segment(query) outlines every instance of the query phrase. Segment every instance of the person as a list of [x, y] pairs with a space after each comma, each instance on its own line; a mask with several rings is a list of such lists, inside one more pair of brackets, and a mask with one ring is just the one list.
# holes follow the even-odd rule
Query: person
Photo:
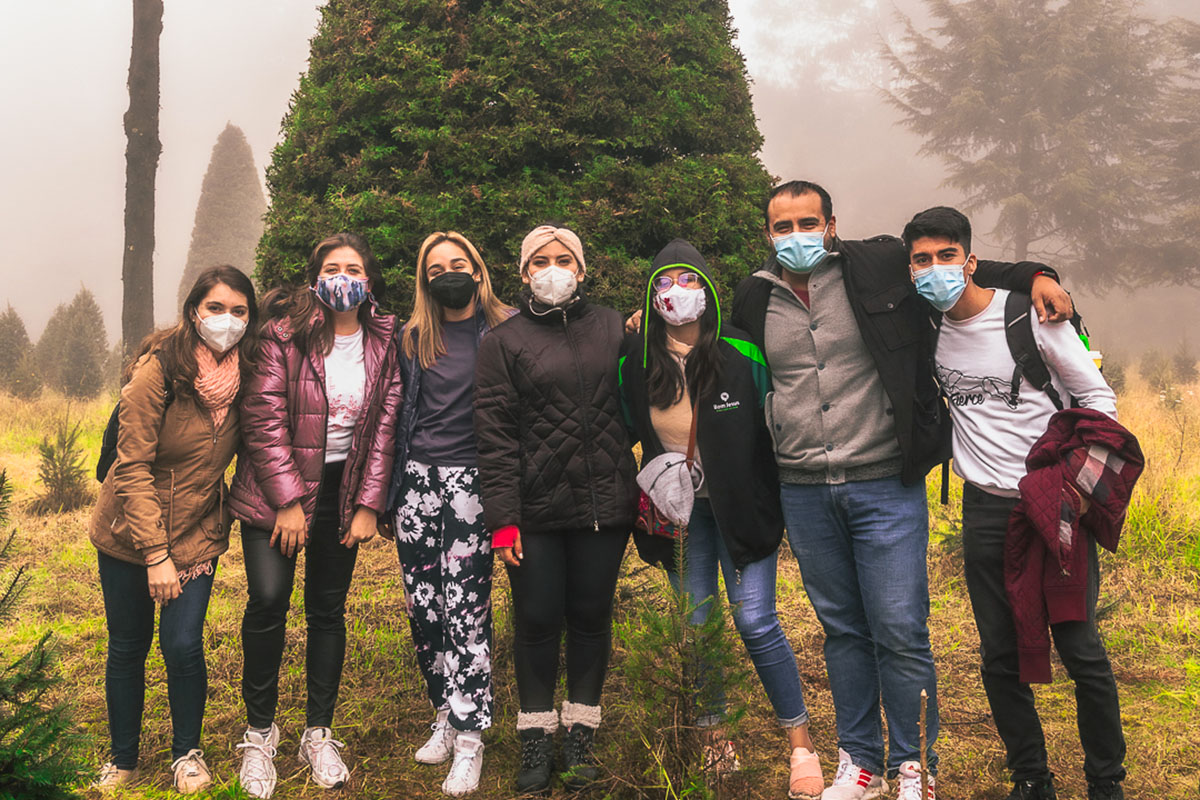
[[241, 784], [253, 797], [271, 797], [277, 780], [273, 760], [281, 735], [275, 720], [287, 615], [298, 554], [306, 548], [304, 598], [307, 627], [306, 671], [307, 689], [306, 727], [300, 740], [299, 755], [320, 787], [340, 788], [350, 776], [331, 730], [345, 653], [345, 604], [360, 544], [372, 538], [385, 505], [394, 454], [394, 432], [402, 390], [397, 375], [393, 317], [375, 310], [385, 288], [379, 264], [363, 237], [343, 232], [318, 243], [308, 260], [305, 285], [293, 291], [275, 289], [264, 298], [267, 319], [261, 333], [262, 355], [241, 403], [244, 443], [231, 491], [231, 512], [241, 521], [248, 596], [242, 627], [244, 664], [241, 689], [249, 723], [242, 742]]
[[[820, 765], [809, 733], [808, 716], [794, 653], [780, 626], [775, 604], [777, 552], [783, 533], [778, 476], [770, 435], [760, 411], [771, 381], [761, 351], [739, 330], [723, 324], [716, 292], [705, 259], [689, 242], [676, 238], [656, 254], [647, 284], [644, 335], [627, 336], [620, 363], [621, 393], [635, 436], [643, 447], [642, 468], [664, 453], [687, 453], [695, 419], [694, 449], [701, 476], [682, 549], [683, 565], [677, 565], [674, 540], [635, 531], [639, 553], [650, 563], [665, 565], [695, 606], [690, 622], [702, 625], [717, 603], [718, 574], [722, 572], [734, 622], [789, 742], [790, 766], [789, 797], [815, 800], [825, 788]], [[718, 676], [709, 668], [701, 677], [718, 683], [718, 691], [705, 693], [708, 706], [697, 725], [711, 732], [705, 745], [706, 762], [718, 771], [736, 767], [736, 752], [719, 727], [725, 710]]]
[[240, 440], [238, 400], [246, 376], [255, 365], [257, 309], [253, 285], [246, 275], [231, 265], [204, 269], [186, 296], [179, 324], [148, 336], [128, 369], [119, 404], [116, 457], [103, 482], [91, 520], [90, 539], [96, 548], [108, 638], [105, 689], [112, 759], [102, 767], [97, 785], [104, 792], [136, 780], [145, 686], [145, 661], [154, 637], [155, 605], [159, 606], [159, 644], [165, 664], [172, 725], [173, 786], [181, 794], [199, 793], [213, 781], [199, 745], [208, 685], [202, 630], [218, 560], [228, 547], [229, 521], [224, 502], [224, 475]]
[[[980, 638], [982, 680], [998, 733], [1004, 743], [1014, 786], [1008, 800], [1045, 800], [1057, 797], [1031, 687], [1022, 681], [1018, 665], [1018, 639], [1005, 586], [1005, 546], [1009, 522], [1021, 498], [1020, 482], [1027, 472], [1026, 459], [1057, 410], [1052, 397], [1022, 378], [1016, 395], [1009, 390], [1016, 364], [1007, 343], [1005, 311], [1010, 292], [982, 287], [973, 279], [980, 263], [971, 250], [970, 220], [953, 208], [935, 207], [915, 215], [903, 232], [917, 292], [944, 313], [936, 350], [937, 375], [948, 400], [953, 426], [954, 471], [964, 480], [962, 525], [965, 578]], [[1095, 620], [1099, 575], [1095, 539], [1089, 536], [1086, 560], [1087, 605], [1083, 620], [1058, 622], [1051, 630], [1062, 661], [1074, 681], [1089, 800], [1122, 798], [1125, 746], [1115, 679]], [[1115, 397], [1071, 326], [1033, 323], [1033, 335], [1057, 395], [1116, 419]]]
[[[561, 723], [566, 729], [562, 760], [568, 788], [580, 788], [599, 776], [592, 751], [594, 733], [601, 723], [601, 695], [610, 651], [613, 595], [634, 515], [634, 462], [618, 396], [618, 357], [623, 337], [621, 317], [616, 311], [590, 304], [581, 288], [587, 269], [579, 236], [566, 228], [543, 224], [524, 237], [520, 254], [520, 276], [529, 289], [521, 294], [519, 314], [495, 327], [481, 342], [477, 363], [474, 419], [485, 522], [497, 554], [507, 569], [512, 591], [514, 626], [514, 661], [520, 705], [517, 726], [523, 749], [517, 787], [520, 793], [542, 791], [550, 785], [554, 735]], [[563, 620], [566, 624], [567, 697], [559, 716], [553, 709]]]
[[[826, 635], [824, 652], [835, 707], [839, 744], [839, 766], [823, 800], [860, 800], [884, 796], [887, 780], [897, 779], [897, 798], [919, 799], [919, 720], [922, 689], [928, 693], [928, 765], [936, 773], [938, 721], [935, 672], [927, 625], [929, 606], [926, 560], [928, 523], [924, 476], [933, 465], [949, 459], [949, 420], [930, 366], [932, 330], [928, 306], [917, 296], [909, 278], [907, 252], [894, 236], [853, 242], [839, 239], [829, 192], [813, 182], [795, 181], [776, 186], [764, 204], [765, 231], [773, 250], [764, 267], [741, 281], [735, 292], [732, 320], [764, 352], [774, 383], [764, 407], [780, 474], [782, 507], [788, 539], [800, 567], [805, 589]], [[977, 275], [983, 282], [1031, 290], [1038, 312], [1069, 318], [1071, 304], [1047, 267], [1033, 263], [1005, 265], [981, 261]], [[888, 718], [889, 744], [886, 763], [880, 705]]]
[[491, 725], [493, 696], [491, 681], [491, 604], [492, 546], [482, 513], [473, 421], [476, 356], [483, 336], [515, 311], [495, 297], [486, 265], [474, 245], [459, 232], [434, 232], [424, 239], [417, 258], [415, 299], [411, 319], [399, 331], [399, 366], [403, 392], [388, 506], [394, 514], [396, 543], [403, 576], [414, 649], [435, 714], [431, 736], [414, 754], [418, 763], [439, 764], [454, 757], [441, 791], [452, 796], [468, 794], [478, 788], [484, 747], [480, 733]]

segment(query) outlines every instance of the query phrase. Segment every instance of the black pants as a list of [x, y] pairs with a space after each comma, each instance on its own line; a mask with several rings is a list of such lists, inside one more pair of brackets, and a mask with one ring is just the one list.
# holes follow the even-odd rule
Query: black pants
[[[1006, 747], [1008, 764], [1014, 780], [1035, 780], [1049, 774], [1045, 741], [1030, 685], [1019, 681], [1017, 640], [1011, 610], [1004, 587], [1003, 550], [1008, 520], [1018, 500], [991, 495], [967, 483], [963, 496], [963, 524], [965, 575], [981, 642], [982, 680], [999, 733]], [[1084, 772], [1089, 780], [1123, 780], [1125, 748], [1116, 683], [1095, 620], [1099, 583], [1098, 561], [1095, 542], [1089, 536], [1088, 620], [1081, 622], [1064, 622], [1050, 626], [1055, 647], [1075, 686], [1078, 728], [1085, 757]]]
[[566, 623], [567, 699], [574, 704], [599, 705], [610, 652], [613, 597], [628, 537], [627, 529], [602, 529], [598, 532], [590, 529], [540, 533], [521, 533], [524, 557], [519, 568], [507, 567], [512, 590], [514, 617], [514, 660], [521, 712], [544, 712], [553, 710], [563, 624]]
[[[336, 462], [325, 466], [321, 491], [306, 547], [304, 599], [307, 628], [306, 672], [307, 682], [306, 724], [310, 727], [330, 727], [342, 672], [345, 649], [345, 603], [356, 563], [357, 547], [347, 548], [341, 544], [337, 503], [344, 462]], [[242, 692], [250, 727], [267, 728], [274, 722], [278, 698], [278, 678], [285, 642], [285, 630], [297, 558], [283, 556], [278, 546], [269, 546], [271, 531], [244, 526], [242, 538], [249, 596], [242, 624], [244, 662]]]

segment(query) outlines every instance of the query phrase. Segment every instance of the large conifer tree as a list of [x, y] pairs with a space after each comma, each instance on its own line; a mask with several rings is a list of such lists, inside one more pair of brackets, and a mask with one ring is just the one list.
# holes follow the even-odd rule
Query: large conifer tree
[[710, 259], [726, 285], [758, 264], [765, 246], [757, 235], [768, 176], [755, 154], [760, 146], [742, 57], [732, 45], [728, 6], [724, 0], [545, 0], [331, 0], [313, 40], [309, 69], [296, 92], [268, 173], [271, 204], [258, 256], [264, 285], [294, 279], [317, 239], [346, 228], [364, 232], [389, 270], [394, 308], [408, 311], [414, 259], [422, 236], [434, 230], [457, 229], [472, 238], [495, 271], [500, 295], [512, 300], [518, 288], [514, 265], [522, 236], [533, 226], [552, 219], [575, 227], [586, 244], [592, 294], [609, 303], [632, 306], [641, 292], [642, 268], [671, 237], [686, 236]]
[[927, 139], [922, 153], [940, 157], [949, 168], [945, 185], [963, 191], [967, 209], [998, 209], [998, 222], [993, 232], [1016, 259], [1040, 258], [1071, 268], [1072, 276], [1103, 282], [1137, 279], [1140, 271], [1130, 269], [1130, 251], [1158, 207], [1152, 188], [1155, 175], [1150, 135], [1161, 123], [1163, 89], [1169, 84], [1172, 66], [1161, 28], [1137, 14], [1131, 0], [923, 0], [934, 21], [926, 31], [907, 19], [905, 47], [885, 52], [898, 77], [889, 98], [902, 113], [909, 128]]
[[102, 313], [92, 292], [82, 287], [70, 304], [60, 304], [48, 322], [36, 346], [36, 355], [45, 384], [75, 398], [88, 398], [96, 396], [104, 387], [105, 379], [104, 370], [108, 355], [108, 340]]
[[229, 123], [220, 134], [213, 148], [209, 165], [202, 184], [187, 260], [180, 282], [178, 297], [180, 307], [198, 276], [205, 268], [227, 263], [249, 273], [253, 270], [255, 249], [263, 230], [263, 217], [266, 205], [252, 152], [241, 129]]

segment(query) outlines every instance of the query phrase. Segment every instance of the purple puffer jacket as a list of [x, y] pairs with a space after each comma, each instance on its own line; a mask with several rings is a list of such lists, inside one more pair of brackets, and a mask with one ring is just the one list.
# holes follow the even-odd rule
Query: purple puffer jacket
[[[303, 353], [294, 341], [286, 318], [269, 322], [262, 334], [260, 363], [245, 389], [240, 407], [243, 442], [228, 502], [232, 514], [245, 524], [269, 530], [273, 529], [277, 510], [301, 500], [308, 527], [312, 525], [323, 470], [328, 413], [323, 356]], [[339, 496], [340, 532], [346, 531], [356, 507], [363, 506], [384, 513], [394, 457], [395, 427], [402, 396], [393, 332], [396, 322], [394, 316], [373, 314], [364, 321], [364, 356], [366, 379], [364, 411], [356, 425]]]

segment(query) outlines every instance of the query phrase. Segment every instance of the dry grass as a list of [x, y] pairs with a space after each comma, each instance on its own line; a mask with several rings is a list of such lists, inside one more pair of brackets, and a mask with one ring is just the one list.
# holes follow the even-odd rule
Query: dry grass
[[[1103, 628], [1120, 685], [1129, 755], [1128, 797], [1173, 800], [1196, 797], [1200, 746], [1200, 522], [1200, 398], [1184, 393], [1184, 403], [1171, 413], [1147, 388], [1135, 384], [1121, 402], [1122, 421], [1139, 435], [1150, 465], [1133, 502], [1120, 555], [1103, 557]], [[52, 397], [29, 404], [0, 396], [0, 462], [14, 481], [21, 556], [33, 566], [34, 582], [17, 622], [0, 632], [0, 651], [7, 659], [51, 626], [62, 644], [65, 692], [75, 704], [81, 726], [93, 736], [96, 763], [103, 761], [106, 730], [103, 688], [105, 633], [94, 551], [87, 540], [88, 510], [36, 519], [21, 509], [36, 493], [36, 445], [66, 404]], [[355, 776], [346, 796], [369, 798], [437, 798], [444, 769], [416, 765], [410, 757], [426, 734], [429, 714], [408, 633], [395, 554], [379, 541], [363, 550], [349, 602], [349, 649], [336, 726]], [[930, 554], [933, 644], [940, 677], [942, 724], [939, 796], [953, 800], [996, 800], [1008, 796], [1004, 758], [978, 677], [977, 638], [962, 578], [957, 485], [949, 508], [937, 506], [936, 473], [929, 481], [934, 534]], [[238, 629], [245, 594], [238, 537], [221, 563], [206, 627], [210, 694], [203, 745], [214, 772], [225, 783], [209, 796], [235, 798], [236, 743], [244, 726], [239, 690], [241, 656]], [[804, 679], [814, 738], [827, 768], [836, 760], [836, 737], [819, 627], [804, 595], [793, 557], [785, 549], [780, 556], [779, 607]], [[509, 798], [519, 750], [513, 729], [516, 705], [507, 582], [501, 570], [496, 571], [496, 724], [490, 731], [480, 800]], [[724, 797], [783, 798], [786, 784], [786, 748], [757, 680], [752, 677], [741, 693], [751, 707], [739, 735], [744, 771], [722, 789]], [[280, 721], [283, 732], [278, 799], [329, 797], [306, 780], [293, 757], [304, 718], [302, 594], [295, 592], [281, 685]], [[1063, 800], [1085, 797], [1072, 689], [1060, 664], [1053, 684], [1036, 689]], [[168, 796], [169, 724], [162, 657], [152, 651], [142, 747], [143, 782], [126, 796], [148, 798]], [[599, 743], [601, 758], [626, 781], [637, 781], [651, 763], [640, 742], [622, 732], [623, 708], [639, 701], [614, 671], [606, 688], [606, 718]], [[660, 580], [642, 567], [631, 548], [617, 602], [620, 615]], [[84, 441], [93, 462], [111, 399], [71, 407], [71, 415], [83, 417]], [[611, 796], [631, 796], [633, 791], [614, 781]]]

